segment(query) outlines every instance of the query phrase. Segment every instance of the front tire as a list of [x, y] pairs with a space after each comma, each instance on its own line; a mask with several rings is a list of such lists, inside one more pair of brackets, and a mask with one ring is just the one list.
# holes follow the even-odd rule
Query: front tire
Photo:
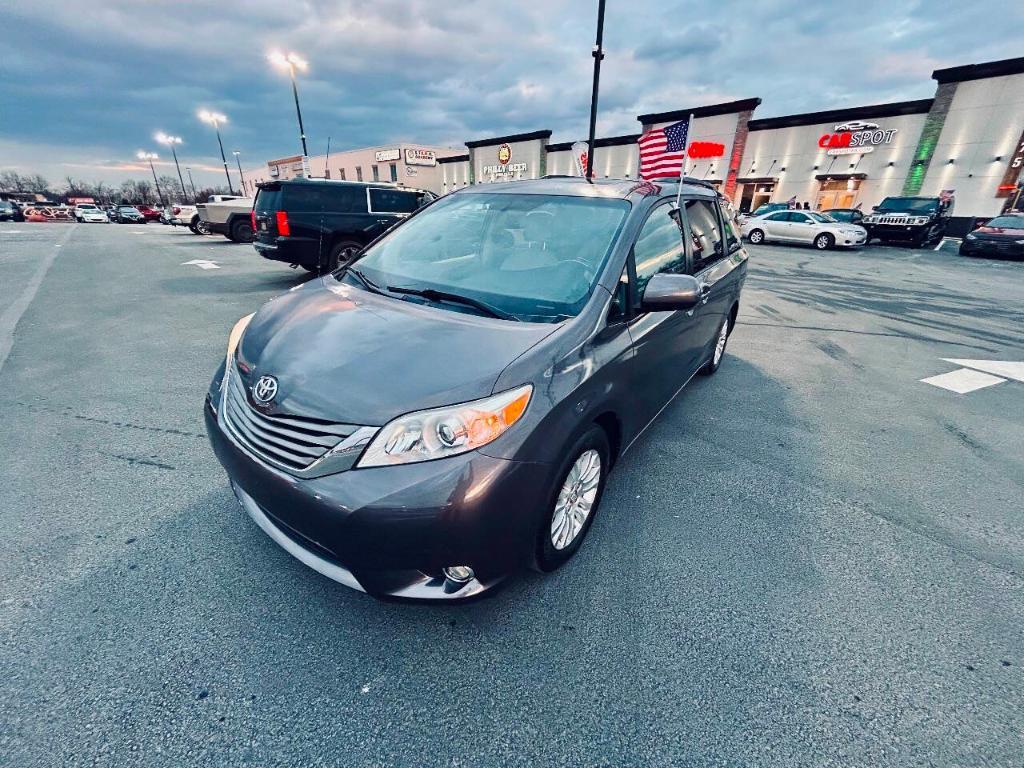
[[759, 229], [754, 229], [749, 232], [748, 237], [748, 241], [752, 244], [756, 245], [760, 244], [765, 241], [765, 236], [763, 231]]
[[712, 350], [711, 356], [701, 369], [699, 369], [699, 373], [704, 376], [710, 376], [717, 372], [723, 360], [730, 329], [730, 322], [727, 316], [723, 321], [715, 338], [715, 345]]
[[823, 233], [816, 236], [813, 242], [815, 249], [822, 251], [831, 249], [834, 245], [835, 241], [834, 237], [828, 233]]
[[535, 548], [535, 567], [542, 572], [554, 571], [570, 559], [581, 546], [597, 512], [610, 468], [610, 446], [604, 430], [592, 424], [571, 446], [557, 473], [537, 532]]
[[195, 225], [195, 233], [199, 235], [207, 235], [211, 234], [211, 231], [209, 225], [206, 221], [199, 219]]

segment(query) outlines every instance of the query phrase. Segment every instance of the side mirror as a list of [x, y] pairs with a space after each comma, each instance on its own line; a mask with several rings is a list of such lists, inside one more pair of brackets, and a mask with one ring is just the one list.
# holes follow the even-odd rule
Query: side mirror
[[872, 206], [872, 211], [874, 211], [876, 212], [880, 210], [880, 206], [876, 205]]
[[644, 290], [641, 300], [641, 310], [646, 312], [663, 311], [690, 310], [702, 300], [701, 285], [697, 279], [689, 275], [658, 273], [651, 277]]

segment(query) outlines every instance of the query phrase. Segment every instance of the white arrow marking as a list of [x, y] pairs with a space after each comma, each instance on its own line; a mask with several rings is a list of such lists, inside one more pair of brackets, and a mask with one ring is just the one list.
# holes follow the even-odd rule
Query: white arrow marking
[[204, 270], [219, 269], [219, 265], [212, 261], [203, 259], [196, 259], [187, 262], [183, 262], [182, 265], [194, 265]]
[[955, 371], [923, 379], [919, 381], [960, 394], [964, 394], [998, 384], [1003, 383], [1007, 380], [1002, 378], [966, 368], [962, 368]]
[[1024, 383], [1024, 362], [1018, 362], [987, 360], [949, 359], [943, 360], [954, 364], [1014, 380]]

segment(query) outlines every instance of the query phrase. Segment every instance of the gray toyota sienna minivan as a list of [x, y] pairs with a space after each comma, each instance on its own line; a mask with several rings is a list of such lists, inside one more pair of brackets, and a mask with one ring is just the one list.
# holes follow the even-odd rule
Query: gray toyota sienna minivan
[[457, 600], [479, 594], [524, 566], [550, 571], [567, 561], [580, 547], [596, 514], [612, 466], [695, 373], [715, 373], [736, 319], [748, 258], [712, 187], [689, 179], [652, 182], [548, 178], [465, 188], [426, 206], [366, 248], [350, 265], [279, 296], [236, 324], [206, 398], [205, 415], [209, 437], [243, 508], [270, 537], [305, 564], [334, 580], [378, 596]]

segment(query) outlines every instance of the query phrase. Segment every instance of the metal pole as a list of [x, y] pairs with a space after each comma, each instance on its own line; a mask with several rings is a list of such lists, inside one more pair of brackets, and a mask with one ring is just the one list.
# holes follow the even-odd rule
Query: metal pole
[[163, 196], [160, 189], [152, 158], [149, 158], [149, 162], [153, 176], [158, 197], [162, 203], [166, 205], [164, 201]]
[[187, 166], [186, 170], [190, 180], [190, 184], [192, 189], [192, 195], [193, 203], [195, 203], [198, 197], [197, 192], [191, 172], [191, 168]]
[[329, 177], [330, 173], [329, 168], [329, 164], [330, 148], [331, 138], [329, 135], [327, 142], [327, 147], [325, 159], [325, 178]]
[[602, 47], [605, 10], [605, 0], [599, 0], [596, 42], [592, 52], [594, 60], [594, 69], [590, 113], [586, 177], [589, 181], [593, 174], [594, 152], [600, 73], [601, 62], [605, 56]]
[[187, 192], [184, 183], [182, 175], [181, 170], [176, 154], [173, 143], [171, 145], [172, 153], [181, 185], [182, 193], [183, 198], [187, 196]]
[[240, 162], [240, 156], [238, 153], [234, 153], [235, 155], [239, 173], [241, 181], [241, 186], [243, 194], [245, 193], [245, 183], [244, 176]]
[[229, 189], [229, 194], [234, 195], [234, 192], [230, 178], [228, 167], [222, 141], [220, 136], [218, 123], [214, 123], [222, 158], [223, 166], [227, 180]]
[[304, 130], [296, 83], [294, 65], [290, 63], [290, 72], [294, 98], [296, 107], [302, 147], [303, 157], [308, 157], [308, 153], [306, 143], [306, 137]]

